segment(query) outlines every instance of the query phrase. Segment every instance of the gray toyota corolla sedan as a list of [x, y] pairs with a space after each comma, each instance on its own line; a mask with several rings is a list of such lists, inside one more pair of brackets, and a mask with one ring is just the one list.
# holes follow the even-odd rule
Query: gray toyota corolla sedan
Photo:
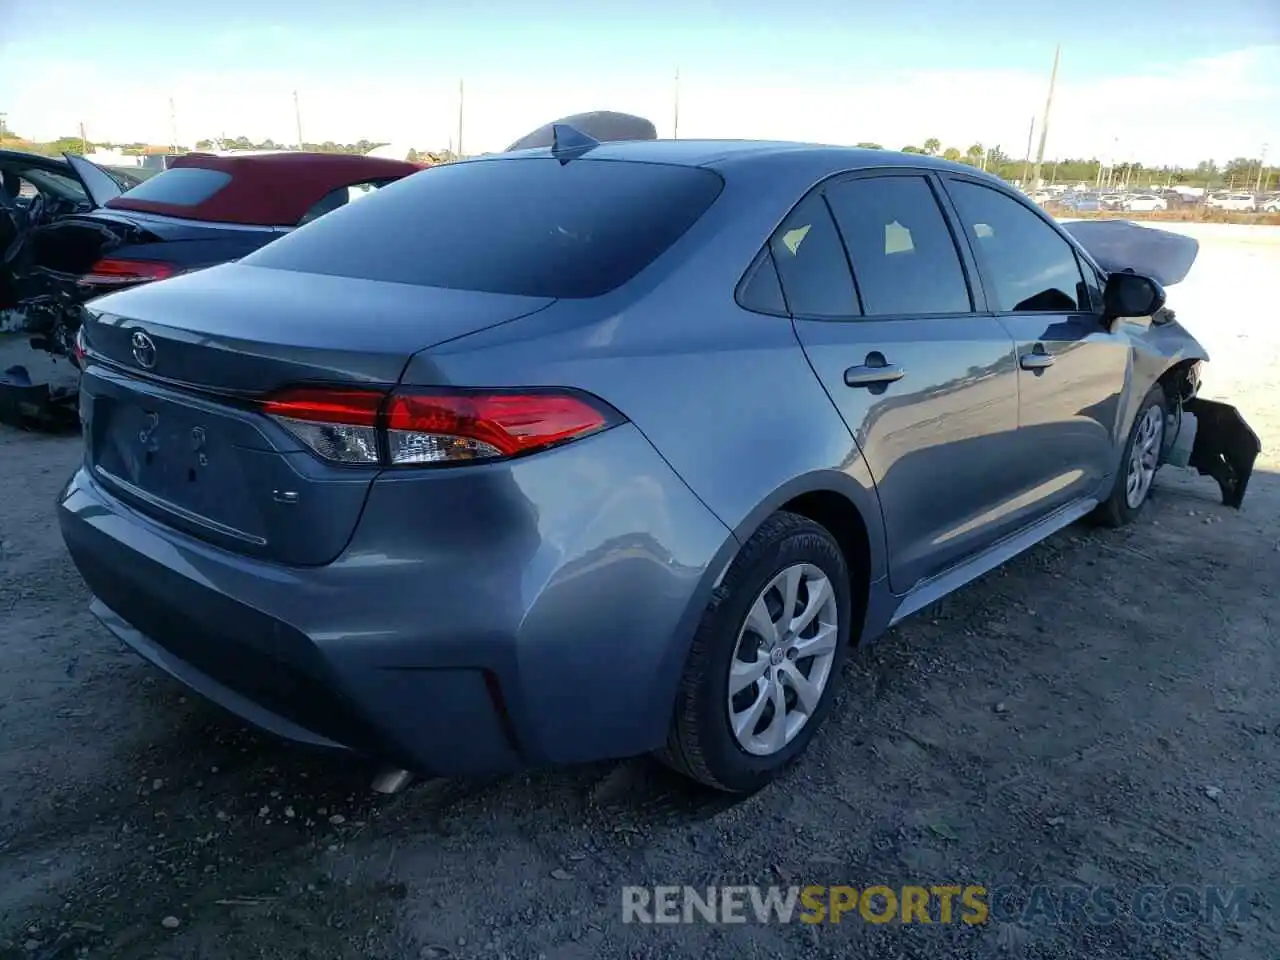
[[108, 296], [93, 303], [80, 342], [85, 460], [60, 497], [61, 530], [102, 622], [124, 642], [211, 700], [287, 738], [346, 749], [425, 774], [471, 774], [653, 753], [683, 772], [725, 791], [754, 790], [803, 749], [830, 707], [847, 650], [1087, 513], [1119, 525], [1141, 510], [1162, 457], [1171, 452], [1216, 477], [1237, 504], [1253, 462], [1238, 414], [1195, 397], [1203, 351], [1168, 312], [1157, 280], [1104, 265], [1023, 196], [975, 169], [915, 155], [775, 143], [647, 142], [600, 144], [561, 127], [554, 146], [434, 168], [401, 181], [230, 264]]

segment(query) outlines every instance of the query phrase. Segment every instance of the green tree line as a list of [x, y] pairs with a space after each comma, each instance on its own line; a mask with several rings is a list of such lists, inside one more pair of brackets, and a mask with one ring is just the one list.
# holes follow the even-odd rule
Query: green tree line
[[[1136, 162], [1107, 167], [1097, 158], [1065, 157], [1045, 160], [1041, 166], [1041, 179], [1046, 183], [1069, 184], [1096, 184], [1104, 175], [1111, 184], [1125, 183], [1137, 187], [1177, 185], [1250, 189], [1258, 182], [1261, 169], [1263, 182], [1276, 187], [1275, 168], [1264, 168], [1261, 159], [1238, 156], [1221, 166], [1208, 159], [1192, 167], [1144, 165]], [[901, 147], [901, 152], [935, 156], [987, 170], [1010, 182], [1030, 178], [1033, 165], [1002, 152], [1001, 147], [972, 143], [968, 147], [946, 146], [937, 138], [930, 137], [920, 145], [908, 144]], [[54, 157], [64, 152], [79, 154], [104, 148], [138, 156], [156, 147], [141, 143], [111, 143], [83, 140], [79, 137], [62, 137], [47, 143], [26, 142], [9, 132], [4, 145]], [[294, 145], [279, 143], [269, 138], [258, 143], [244, 136], [219, 139], [201, 139], [194, 144], [196, 152], [219, 149], [260, 150], [292, 149]], [[332, 141], [302, 144], [302, 149], [309, 152], [363, 154], [384, 143], [362, 139], [351, 144]], [[408, 159], [437, 162], [453, 159], [447, 151], [411, 150]], [[860, 148], [885, 149], [884, 145], [869, 141], [856, 144]], [[181, 146], [177, 152], [189, 152]]]

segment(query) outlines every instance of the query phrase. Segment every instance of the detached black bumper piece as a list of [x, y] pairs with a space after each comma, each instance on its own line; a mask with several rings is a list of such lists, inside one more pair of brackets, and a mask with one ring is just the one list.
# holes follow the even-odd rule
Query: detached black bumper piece
[[1255, 462], [1262, 449], [1260, 440], [1234, 406], [1197, 398], [1184, 403], [1184, 409], [1196, 416], [1197, 430], [1189, 462], [1201, 475], [1212, 476], [1219, 484], [1224, 504], [1237, 509], [1241, 506]]
[[0, 421], [23, 429], [53, 432], [73, 431], [79, 428], [78, 393], [74, 388], [56, 387], [48, 383], [33, 384], [24, 366], [14, 366], [0, 372]]

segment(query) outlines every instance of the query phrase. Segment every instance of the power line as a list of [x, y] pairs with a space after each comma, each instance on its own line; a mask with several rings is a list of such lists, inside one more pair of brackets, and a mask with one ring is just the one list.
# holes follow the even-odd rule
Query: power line
[[675, 71], [674, 83], [673, 122], [673, 139], [678, 139], [679, 113], [680, 77], [680, 72], [678, 66]]
[[1061, 45], [1055, 47], [1055, 52], [1044, 113], [1041, 123], [1041, 132], [1034, 170], [1032, 179], [1035, 186], [1039, 186], [1047, 138], [1048, 125], [1051, 111], [1060, 57]]
[[459, 83], [458, 117], [457, 134], [457, 151], [456, 155], [459, 160], [463, 158], [463, 127], [464, 105], [464, 80], [460, 78]]
[[1027, 183], [1031, 160], [1031, 155], [1035, 126], [1035, 118], [1034, 115], [1031, 119], [1027, 142], [1022, 179], [1023, 188], [1025, 189]]

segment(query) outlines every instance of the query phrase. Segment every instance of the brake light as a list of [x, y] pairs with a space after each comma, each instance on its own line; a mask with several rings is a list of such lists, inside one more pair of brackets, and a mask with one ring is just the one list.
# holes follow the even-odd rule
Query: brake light
[[110, 258], [105, 258], [97, 261], [78, 281], [84, 286], [114, 286], [162, 280], [174, 275], [177, 271], [175, 267], [169, 264], [159, 262]]
[[572, 391], [399, 390], [391, 393], [370, 390], [299, 387], [283, 390], [264, 400], [263, 409], [323, 459], [341, 463], [392, 466], [426, 465], [498, 460], [533, 452], [590, 435], [618, 423], [622, 417], [601, 402]]
[[84, 328], [82, 324], [77, 330], [73, 342], [72, 351], [77, 367], [81, 366], [87, 352], [86, 347]]

